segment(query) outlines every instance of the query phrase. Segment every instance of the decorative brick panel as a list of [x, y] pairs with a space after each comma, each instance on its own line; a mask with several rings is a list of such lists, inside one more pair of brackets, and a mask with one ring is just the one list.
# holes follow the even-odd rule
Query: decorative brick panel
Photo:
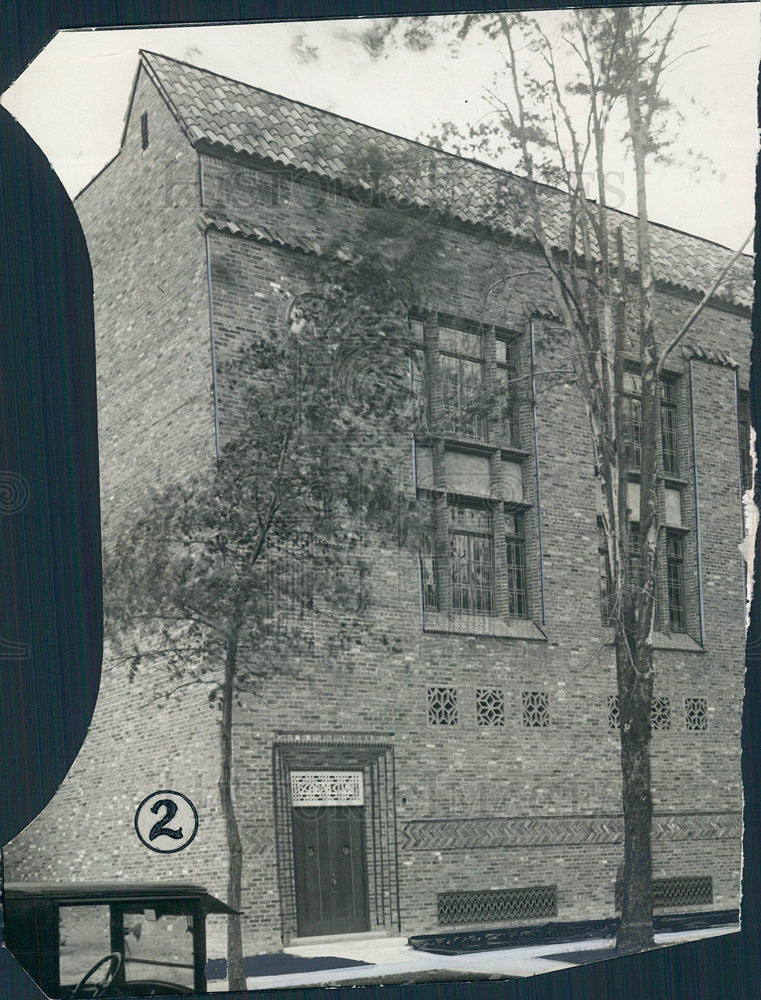
[[557, 915], [557, 886], [551, 885], [510, 889], [452, 892], [438, 894], [438, 924], [444, 926], [490, 923], [504, 921], [553, 917]]

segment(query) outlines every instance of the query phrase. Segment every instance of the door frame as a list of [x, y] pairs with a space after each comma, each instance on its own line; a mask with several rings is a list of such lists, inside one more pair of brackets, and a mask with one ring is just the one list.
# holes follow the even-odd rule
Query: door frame
[[273, 743], [272, 770], [277, 872], [281, 919], [281, 940], [285, 945], [298, 935], [290, 771], [362, 771], [364, 786], [365, 828], [365, 863], [369, 933], [381, 931], [391, 934], [401, 930], [393, 741], [393, 733], [328, 733], [276, 732]]

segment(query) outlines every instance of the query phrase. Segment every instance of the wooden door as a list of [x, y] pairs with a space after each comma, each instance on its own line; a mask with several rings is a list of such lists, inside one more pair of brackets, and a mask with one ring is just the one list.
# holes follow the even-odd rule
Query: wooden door
[[293, 807], [293, 832], [298, 928], [299, 936], [360, 932], [369, 929], [364, 824], [364, 807], [360, 806]]

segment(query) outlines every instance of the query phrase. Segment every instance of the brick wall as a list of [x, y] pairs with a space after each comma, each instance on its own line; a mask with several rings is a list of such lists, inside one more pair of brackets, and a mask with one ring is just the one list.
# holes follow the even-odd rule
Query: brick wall
[[[541, 601], [537, 543], [537, 460], [541, 490], [546, 640], [423, 633], [416, 558], [378, 538], [366, 542], [376, 569], [371, 582], [375, 627], [344, 655], [329, 658], [318, 632], [314, 651], [244, 700], [235, 718], [236, 800], [244, 845], [244, 920], [246, 953], [279, 946], [282, 916], [276, 868], [272, 752], [280, 732], [393, 732], [402, 929], [410, 933], [435, 929], [437, 892], [558, 884], [558, 919], [610, 917], [622, 845], [596, 817], [615, 823], [620, 810], [619, 741], [607, 724], [607, 696], [615, 691], [614, 653], [600, 619], [595, 488], [585, 416], [573, 389], [537, 375], [537, 453], [523, 462], [524, 497], [530, 505], [528, 551], [532, 607], [537, 615]], [[141, 75], [124, 150], [78, 201], [94, 260], [99, 359], [104, 506], [128, 510], [151, 482], [180, 474], [213, 456], [214, 432], [203, 238], [198, 229], [197, 160], [150, 84]], [[740, 719], [743, 677], [742, 584], [736, 547], [740, 531], [733, 373], [716, 365], [693, 363], [705, 606], [706, 649], [661, 648], [656, 655], [656, 692], [671, 697], [672, 727], [652, 738], [655, 812], [665, 816], [665, 833], [655, 844], [655, 877], [711, 873], [716, 908], [734, 907], [739, 899]], [[57, 799], [7, 852], [7, 877], [193, 876], [224, 897], [224, 853], [216, 794], [215, 719], [200, 697], [148, 709], [115, 664], [105, 677], [91, 735]], [[535, 259], [524, 247], [492, 244], [476, 231], [441, 230], [426, 285], [426, 305], [443, 313], [513, 329], [522, 336], [519, 351], [524, 373], [529, 363], [528, 316], [552, 305]], [[286, 176], [206, 153], [200, 157], [203, 206], [237, 220], [263, 225], [288, 242], [316, 241], [324, 247], [361, 247], [371, 211], [331, 189], [293, 185]], [[211, 281], [214, 343], [220, 365], [257, 333], [281, 322], [286, 293], [305, 279], [303, 254], [209, 229], [206, 235]], [[128, 835], [136, 802], [162, 784], [195, 797], [203, 824], [193, 846], [170, 859], [150, 856]], [[695, 325], [692, 340], [728, 351], [741, 363], [741, 383], [747, 384], [749, 318], [712, 308]], [[460, 721], [448, 729], [427, 724], [426, 689], [430, 684], [456, 687]], [[693, 619], [697, 617], [695, 487], [688, 477], [683, 487], [685, 524], [690, 530], [686, 574]], [[488, 728], [475, 724], [475, 689], [497, 687], [505, 694], [505, 726]], [[687, 297], [660, 292], [657, 311], [662, 337], [670, 337], [693, 306]], [[521, 692], [548, 692], [551, 724], [531, 730], [521, 724]], [[549, 342], [537, 325], [537, 372], [568, 367], [567, 349]], [[704, 733], [684, 730], [684, 698], [706, 697], [710, 724]], [[219, 405], [221, 437], [232, 433], [242, 413], [225, 394]], [[76, 833], [83, 823], [102, 826], [103, 852], [82, 848]], [[522, 443], [533, 452], [532, 413], [525, 398], [520, 407]], [[486, 293], [507, 262], [511, 270], [533, 273]], [[495, 824], [481, 846], [472, 846], [475, 817]], [[410, 442], [399, 442], [399, 467], [412, 483]], [[138, 111], [149, 110], [150, 145], [140, 149]], [[339, 768], [349, 752], [337, 745], [323, 759]], [[682, 447], [691, 451], [691, 423], [681, 420]], [[712, 814], [690, 830], [684, 817], [698, 811]], [[687, 364], [679, 353], [672, 362], [686, 387]], [[422, 820], [432, 839], [415, 847]]]

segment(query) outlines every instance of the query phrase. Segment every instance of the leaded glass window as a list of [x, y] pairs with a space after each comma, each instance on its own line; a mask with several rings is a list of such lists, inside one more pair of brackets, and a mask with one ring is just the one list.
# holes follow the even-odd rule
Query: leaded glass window
[[436, 559], [433, 540], [430, 534], [423, 535], [420, 551], [421, 581], [422, 585], [423, 605], [426, 610], [438, 610], [439, 605], [435, 571]]
[[468, 437], [486, 439], [486, 417], [482, 410], [484, 401], [483, 386], [483, 347], [481, 335], [445, 326], [439, 326], [439, 367], [441, 382], [444, 424], [445, 430]]
[[516, 403], [517, 349], [517, 344], [497, 336], [496, 348], [497, 373], [501, 383], [500, 399], [501, 409], [501, 422], [502, 432], [507, 443], [519, 447], [519, 438], [518, 415]]
[[684, 632], [686, 628], [685, 611], [684, 566], [683, 541], [681, 536], [673, 532], [667, 532], [667, 581], [669, 620], [670, 632]]
[[487, 510], [461, 505], [450, 505], [450, 552], [452, 587], [452, 606], [455, 611], [472, 613], [489, 614], [494, 612], [493, 545], [490, 514]]
[[527, 597], [525, 559], [524, 528], [523, 517], [519, 514], [505, 513], [506, 539], [506, 558], [507, 598], [508, 612], [512, 617], [527, 617]]
[[665, 474], [677, 475], [679, 471], [677, 427], [677, 407], [676, 384], [673, 380], [661, 380], [661, 419], [663, 470]]

